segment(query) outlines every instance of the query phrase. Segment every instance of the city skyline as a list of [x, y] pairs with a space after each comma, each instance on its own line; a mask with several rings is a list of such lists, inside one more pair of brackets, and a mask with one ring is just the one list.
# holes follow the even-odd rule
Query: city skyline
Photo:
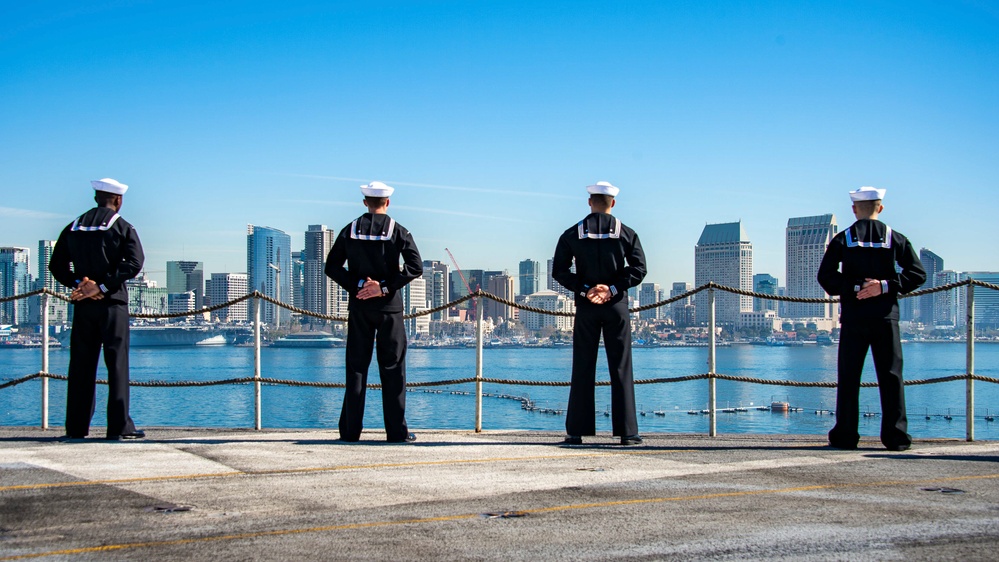
[[[442, 260], [448, 247], [464, 269], [503, 266], [512, 272], [525, 256], [545, 264], [560, 233], [587, 214], [585, 186], [604, 179], [622, 188], [614, 213], [640, 235], [648, 257], [649, 278], [661, 283], [694, 279], [691, 249], [704, 225], [740, 221], [753, 236], [755, 270], [780, 276], [784, 258], [784, 218], [836, 214], [842, 228], [852, 222], [847, 192], [866, 184], [888, 189], [884, 220], [919, 246], [934, 248], [957, 271], [999, 271], [999, 255], [966, 243], [969, 236], [992, 238], [999, 201], [999, 169], [991, 162], [999, 151], [999, 8], [977, 2], [697, 3], [463, 2], [347, 4], [338, 3], [152, 2], [89, 5], [21, 3], [8, 7], [0, 37], [0, 140], [5, 197], [0, 206], [0, 242], [34, 249], [38, 240], [51, 238], [93, 203], [88, 181], [109, 176], [131, 185], [121, 214], [135, 226], [157, 271], [165, 261], [202, 261], [207, 273], [240, 271], [246, 223], [270, 226], [291, 233], [293, 248], [303, 248], [304, 225], [324, 223], [337, 230], [363, 212], [358, 185], [378, 179], [396, 187], [389, 213], [413, 233], [423, 256]], [[95, 30], [111, 30], [115, 41], [94, 41]]]

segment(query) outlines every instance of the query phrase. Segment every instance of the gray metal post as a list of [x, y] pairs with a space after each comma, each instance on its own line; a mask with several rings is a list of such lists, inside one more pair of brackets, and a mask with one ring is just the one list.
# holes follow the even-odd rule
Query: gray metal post
[[41, 418], [41, 429], [49, 429], [49, 381], [47, 374], [49, 371], [49, 295], [43, 292], [40, 296], [41, 300], [42, 314], [42, 361], [41, 370], [42, 392], [41, 401], [42, 405]]
[[709, 344], [708, 351], [709, 415], [709, 436], [714, 438], [717, 434], [716, 423], [716, 380], [714, 376], [716, 371], [716, 333], [715, 292], [713, 288], [708, 288], [709, 317]]
[[261, 385], [260, 381], [261, 375], [261, 299], [254, 296], [254, 368], [255, 388], [254, 392], [255, 402], [254, 410], [255, 412], [255, 423], [254, 428], [259, 431], [262, 427], [261, 418]]
[[482, 430], [482, 400], [483, 396], [482, 389], [483, 363], [483, 303], [481, 298], [476, 300], [476, 393], [475, 432], [480, 434]]
[[966, 287], [966, 311], [967, 319], [966, 366], [968, 377], [966, 380], [966, 441], [974, 441], [974, 379], [970, 376], [974, 374], [975, 367], [974, 362], [974, 341], [975, 337], [974, 316], [974, 286], [970, 281]]

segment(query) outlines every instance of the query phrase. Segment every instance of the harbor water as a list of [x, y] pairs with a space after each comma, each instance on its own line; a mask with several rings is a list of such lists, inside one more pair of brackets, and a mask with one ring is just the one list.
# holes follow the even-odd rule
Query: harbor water
[[[717, 408], [745, 407], [746, 411], [718, 414], [719, 433], [824, 434], [833, 426], [833, 415], [820, 411], [835, 410], [835, 389], [789, 387], [717, 381]], [[131, 414], [139, 427], [253, 427], [253, 384], [207, 387], [167, 388], [132, 387]], [[132, 381], [204, 381], [248, 377], [253, 375], [253, 348], [227, 346], [132, 349], [131, 356]], [[717, 373], [791, 381], [835, 381], [836, 346], [779, 347], [736, 345], [717, 348]], [[483, 429], [563, 430], [568, 387], [484, 384]], [[653, 433], [708, 432], [708, 416], [698, 412], [708, 406], [708, 381], [636, 385], [640, 430]], [[262, 393], [262, 422], [268, 428], [336, 428], [343, 394], [340, 389], [264, 385]], [[965, 380], [906, 388], [910, 433], [917, 438], [965, 437]], [[474, 429], [475, 412], [474, 383], [450, 386], [411, 388], [407, 396], [407, 416], [411, 429]], [[485, 348], [483, 376], [498, 379], [566, 382], [570, 379], [571, 347], [551, 348]], [[266, 348], [262, 350], [262, 377], [309, 382], [343, 382], [344, 349]], [[409, 348], [408, 379], [411, 383], [474, 377], [475, 349]], [[634, 348], [635, 379], [687, 376], [707, 372], [707, 349], [695, 348]], [[912, 380], [963, 374], [965, 370], [965, 344], [955, 343], [905, 343], [905, 379]], [[0, 425], [40, 425], [41, 382], [35, 380], [0, 390]], [[976, 381], [976, 439], [999, 439], [999, 425], [983, 418], [999, 410], [999, 385]], [[0, 351], [0, 379], [6, 381], [39, 371], [41, 361], [39, 349], [7, 349]], [[861, 390], [861, 410], [873, 415], [861, 418], [860, 434], [874, 437], [879, 433], [880, 409], [877, 388]], [[976, 344], [976, 374], [999, 378], [999, 343]], [[56, 428], [63, 423], [66, 383], [50, 381], [50, 424]], [[595, 413], [598, 431], [610, 431], [609, 386], [598, 387]], [[382, 428], [380, 390], [368, 390], [365, 423], [367, 429]], [[50, 372], [66, 374], [69, 350], [55, 349], [50, 352]], [[106, 386], [100, 385], [93, 425], [105, 425]], [[802, 410], [784, 413], [756, 410], [775, 401], [785, 401]], [[597, 380], [609, 380], [602, 350]], [[539, 410], [524, 411], [520, 398], [530, 398]], [[864, 381], [876, 380], [869, 356]], [[378, 383], [377, 366], [373, 360], [368, 382]], [[102, 364], [98, 377], [107, 376]]]

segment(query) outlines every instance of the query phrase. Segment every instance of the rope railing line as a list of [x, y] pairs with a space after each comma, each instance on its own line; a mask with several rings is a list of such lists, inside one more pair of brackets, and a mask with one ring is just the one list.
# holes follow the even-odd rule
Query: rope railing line
[[[256, 291], [226, 302], [192, 311], [172, 313], [136, 313], [129, 316], [141, 319], [168, 319], [199, 315], [216, 311], [245, 301], [251, 298], [257, 298], [299, 314], [331, 321], [346, 322], [349, 318], [318, 313], [288, 304]], [[739, 295], [777, 301], [801, 303], [838, 303], [840, 299], [830, 299], [778, 296], [730, 287], [713, 282], [709, 282], [682, 294], [658, 302], [629, 309], [633, 313], [661, 307], [693, 296], [707, 289], [714, 289]], [[474, 298], [487, 298], [496, 302], [525, 311], [555, 316], [574, 317], [575, 313], [549, 310], [531, 306], [506, 299], [479, 289], [474, 292], [434, 308], [404, 315], [404, 319], [410, 319], [437, 313]], [[972, 285], [999, 291], [999, 285], [972, 279], [968, 279], [940, 286], [921, 290], [898, 296], [902, 298], [911, 298], [955, 289], [964, 286]], [[21, 294], [0, 298], [0, 304], [43, 294], [46, 294], [67, 302], [73, 302], [69, 297], [61, 293], [45, 288]]]
[[[130, 386], [154, 388], [202, 387], [256, 383], [297, 387], [328, 388], [345, 388], [345, 384], [336, 382], [303, 381], [269, 378], [241, 377], [237, 378], [203, 381], [130, 381]], [[837, 382], [812, 381], [794, 381], [719, 374], [701, 373], [692, 375], [665, 378], [637, 379], [633, 383], [637, 385], [677, 383], [711, 379], [775, 386], [825, 388], [837, 388]], [[567, 387], [571, 385], [571, 381], [541, 381], [508, 379], [467, 377], [465, 378], [430, 381], [407, 382], [406, 386], [411, 388], [458, 385], [476, 382], [521, 386]], [[965, 380], [971, 380], [999, 384], [999, 378], [973, 374], [959, 374], [948, 376], [904, 381], [905, 386], [915, 386]], [[66, 375], [38, 372], [0, 384], [0, 389], [11, 387], [42, 377], [65, 381], [69, 379]], [[860, 386], [866, 388], [878, 388], [878, 382], [862, 382]], [[595, 386], [609, 386], [611, 381], [596, 381]], [[367, 388], [380, 390], [381, 384], [369, 384]], [[107, 379], [97, 379], [97, 384], [108, 385]]]

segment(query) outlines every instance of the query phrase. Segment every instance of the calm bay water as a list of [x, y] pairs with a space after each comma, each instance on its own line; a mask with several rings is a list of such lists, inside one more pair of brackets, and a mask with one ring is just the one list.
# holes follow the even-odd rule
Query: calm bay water
[[[717, 415], [719, 433], [825, 434], [833, 423], [833, 416], [814, 413], [835, 408], [835, 389], [795, 388], [717, 381], [717, 406], [749, 406], [749, 412]], [[138, 426], [253, 427], [253, 385], [230, 385], [198, 388], [132, 388], [132, 414]], [[131, 356], [133, 380], [213, 380], [253, 376], [253, 349], [232, 347], [134, 348]], [[718, 373], [800, 381], [835, 381], [836, 347], [718, 347]], [[642, 432], [708, 432], [708, 416], [686, 413], [707, 406], [707, 381], [635, 386], [639, 409], [647, 413], [638, 419]], [[262, 404], [263, 426], [270, 428], [336, 428], [342, 397], [341, 389], [264, 386]], [[965, 382], [959, 381], [906, 388], [911, 433], [915, 437], [965, 437]], [[413, 389], [407, 395], [407, 416], [411, 428], [470, 429], [474, 428], [474, 395], [450, 394], [451, 390], [474, 392], [474, 384]], [[569, 381], [571, 348], [529, 349], [485, 349], [484, 377], [539, 381]], [[265, 348], [262, 352], [262, 376], [303, 381], [343, 382], [344, 350]], [[410, 383], [474, 377], [475, 349], [409, 349], [408, 376]], [[636, 379], [685, 376], [707, 371], [706, 348], [635, 348], [634, 357]], [[905, 343], [905, 377], [910, 380], [964, 373], [965, 345], [958, 343]], [[483, 429], [564, 430], [564, 416], [523, 411], [519, 401], [492, 396], [484, 398]], [[40, 384], [37, 380], [0, 391], [0, 425], [40, 425]], [[999, 425], [982, 418], [999, 410], [999, 385], [977, 382], [976, 387], [976, 439], [999, 439]], [[568, 387], [527, 387], [485, 384], [484, 392], [531, 397], [540, 407], [565, 408]], [[0, 351], [0, 379], [6, 381], [39, 370], [40, 350], [13, 349]], [[999, 344], [977, 344], [976, 373], [999, 378]], [[50, 382], [50, 424], [59, 427], [64, 420], [65, 382]], [[380, 390], [369, 391], [365, 422], [368, 429], [382, 428]], [[597, 390], [597, 431], [610, 431], [608, 386]], [[778, 414], [751, 409], [783, 399], [806, 411]], [[880, 413], [877, 389], [862, 389], [861, 410]], [[65, 374], [69, 352], [55, 349], [50, 356], [50, 371]], [[100, 385], [94, 426], [105, 425], [106, 386]], [[861, 434], [875, 436], [879, 433], [880, 416], [861, 419]], [[597, 380], [607, 380], [604, 357], [602, 350]], [[873, 366], [869, 357], [863, 380], [875, 381]], [[378, 382], [377, 369], [373, 361], [369, 382]], [[665, 410], [665, 416], [654, 416], [653, 410]]]

